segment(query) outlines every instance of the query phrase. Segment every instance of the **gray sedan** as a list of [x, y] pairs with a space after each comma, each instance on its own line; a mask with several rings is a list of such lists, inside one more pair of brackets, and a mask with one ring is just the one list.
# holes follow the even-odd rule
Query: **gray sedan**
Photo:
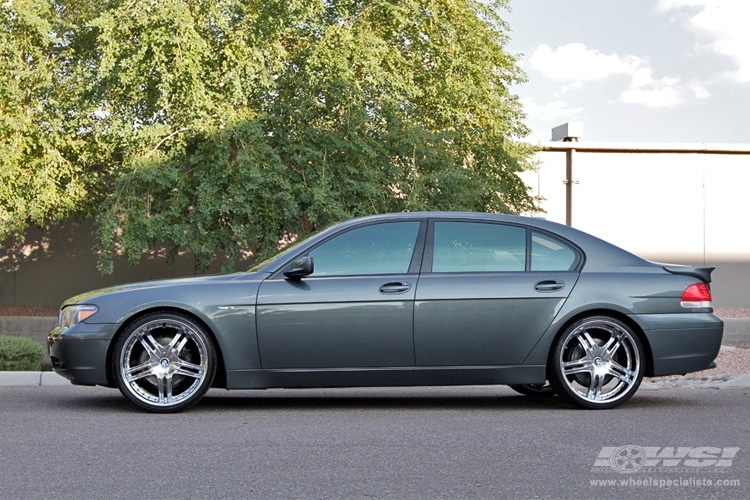
[[611, 408], [626, 402], [637, 390], [644, 376], [683, 374], [712, 367], [721, 343], [723, 324], [713, 313], [709, 283], [712, 268], [663, 265], [649, 262], [581, 231], [537, 218], [491, 214], [427, 212], [364, 217], [339, 224], [285, 249], [282, 253], [244, 273], [149, 282], [109, 288], [70, 298], [61, 307], [58, 326], [47, 335], [54, 370], [77, 384], [116, 387], [136, 406], [154, 412], [179, 412], [197, 403], [211, 386], [232, 389], [380, 386], [418, 386], [503, 384], [533, 397], [558, 395], [579, 408]]

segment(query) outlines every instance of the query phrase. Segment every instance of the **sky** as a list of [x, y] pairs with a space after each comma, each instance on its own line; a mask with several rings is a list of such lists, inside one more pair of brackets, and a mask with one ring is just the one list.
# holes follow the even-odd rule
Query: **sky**
[[511, 29], [507, 51], [522, 55], [520, 63], [529, 80], [511, 89], [522, 101], [527, 116], [526, 123], [533, 131], [527, 139], [534, 142], [550, 140], [552, 127], [568, 122], [581, 122], [583, 126], [582, 142], [723, 143], [750, 144], [750, 0], [510, 0], [511, 11], [500, 13]]

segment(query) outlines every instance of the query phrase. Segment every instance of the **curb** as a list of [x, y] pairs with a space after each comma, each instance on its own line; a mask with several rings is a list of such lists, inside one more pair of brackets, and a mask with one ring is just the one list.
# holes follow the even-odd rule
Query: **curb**
[[722, 344], [725, 345], [732, 345], [740, 347], [750, 347], [750, 319], [723, 319], [724, 325]]
[[745, 389], [750, 388], [750, 374], [746, 374], [729, 380], [719, 385], [718, 389]]
[[5, 372], [0, 372], [0, 386], [54, 386], [71, 385], [69, 380], [54, 372], [7, 371]]

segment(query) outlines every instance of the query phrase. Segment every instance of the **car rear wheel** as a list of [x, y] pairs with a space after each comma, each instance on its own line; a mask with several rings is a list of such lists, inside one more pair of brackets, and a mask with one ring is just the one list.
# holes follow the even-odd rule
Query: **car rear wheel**
[[552, 382], [558, 394], [576, 406], [584, 408], [613, 408], [627, 401], [637, 390], [642, 380], [645, 368], [644, 350], [638, 337], [632, 329], [621, 321], [604, 316], [586, 318], [575, 323], [565, 330], [556, 342], [551, 363]]
[[184, 315], [173, 313], [155, 313], [144, 316], [129, 326], [119, 338], [113, 353], [113, 369], [116, 382], [122, 394], [131, 402], [140, 408], [154, 412], [165, 413], [181, 411], [197, 403], [211, 386], [216, 369], [216, 353], [211, 338], [201, 326]]
[[555, 389], [548, 381], [543, 384], [531, 384], [511, 385], [508, 387], [521, 394], [532, 397], [547, 397], [554, 396], [556, 393]]

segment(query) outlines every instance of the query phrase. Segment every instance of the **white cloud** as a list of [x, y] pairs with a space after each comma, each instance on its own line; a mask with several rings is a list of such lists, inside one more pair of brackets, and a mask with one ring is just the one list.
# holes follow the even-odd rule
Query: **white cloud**
[[536, 48], [530, 59], [531, 67], [553, 80], [561, 81], [580, 82], [598, 80], [617, 74], [631, 74], [647, 62], [635, 56], [620, 57], [616, 54], [605, 54], [596, 50], [587, 49], [583, 43], [570, 43], [553, 50], [549, 45], [543, 44]]
[[583, 108], [570, 108], [567, 103], [561, 100], [551, 101], [541, 105], [536, 104], [531, 98], [523, 98], [521, 102], [527, 115], [535, 121], [547, 123], [555, 123], [559, 121], [568, 121], [573, 120], [579, 117], [583, 111]]
[[686, 94], [680, 83], [680, 79], [673, 77], [667, 77], [655, 80], [652, 75], [652, 70], [649, 68], [641, 68], [632, 75], [631, 86], [621, 94], [620, 100], [627, 103], [640, 104], [650, 107], [674, 107], [686, 101]]
[[[630, 55], [606, 54], [596, 50], [588, 49], [583, 43], [571, 43], [554, 49], [545, 44], [539, 46], [532, 55], [530, 61], [532, 67], [554, 81], [571, 82], [562, 86], [555, 94], [559, 96], [580, 88], [586, 83], [603, 80], [609, 77], [620, 75], [631, 78], [630, 85], [619, 95], [619, 100], [626, 103], [658, 108], [674, 107], [694, 99], [704, 99], [710, 97], [708, 90], [702, 85], [694, 83], [684, 83], [679, 77], [669, 76], [654, 78], [650, 59]], [[546, 112], [551, 113], [565, 105], [561, 100], [545, 104]]]
[[683, 103], [710, 98], [711, 94], [704, 84], [696, 82], [684, 83], [677, 77], [665, 77], [658, 79], [653, 79], [651, 68], [642, 68], [633, 75], [630, 87], [620, 95], [620, 101], [632, 104], [639, 104], [654, 108], [666, 108], [675, 107]]
[[724, 74], [724, 76], [740, 83], [750, 83], [750, 30], [747, 25], [750, 14], [750, 3], [745, 0], [660, 0], [656, 9], [662, 12], [676, 12], [681, 23], [705, 42], [697, 44], [697, 49], [726, 56], [734, 63], [735, 69]]

